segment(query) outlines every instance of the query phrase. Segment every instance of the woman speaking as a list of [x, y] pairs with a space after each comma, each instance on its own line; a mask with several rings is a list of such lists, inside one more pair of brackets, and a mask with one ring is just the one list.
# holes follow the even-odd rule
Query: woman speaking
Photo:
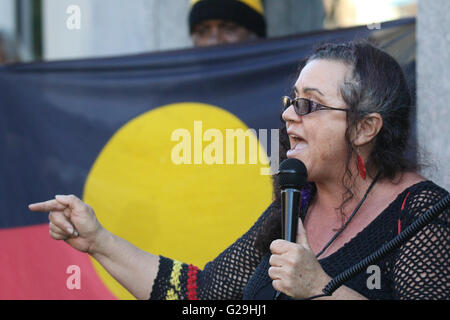
[[[52, 238], [65, 241], [74, 248], [90, 254], [117, 280], [138, 299], [272, 299], [276, 290], [292, 298], [301, 299], [317, 296], [332, 278], [360, 261], [400, 233], [441, 199], [448, 195], [447, 191], [416, 173], [417, 167], [406, 158], [405, 151], [408, 139], [411, 97], [401, 68], [391, 56], [367, 43], [351, 42], [342, 44], [329, 44], [321, 46], [301, 64], [299, 75], [293, 87], [292, 97], [282, 97], [283, 110], [282, 117], [286, 125], [280, 144], [288, 142], [284, 156], [301, 160], [308, 170], [308, 185], [303, 188], [296, 244], [281, 239], [281, 217], [279, 189], [275, 178], [276, 199], [247, 232], [201, 270], [194, 266], [143, 251], [104, 229], [98, 221], [92, 208], [73, 195], [61, 195], [52, 200], [29, 205], [31, 211], [49, 211], [49, 229]], [[449, 209], [447, 208], [408, 241], [372, 266], [379, 271], [379, 281], [373, 286], [368, 285], [369, 274], [362, 272], [346, 282], [331, 295], [320, 299], [448, 299], [450, 290], [448, 279], [449, 231]]]

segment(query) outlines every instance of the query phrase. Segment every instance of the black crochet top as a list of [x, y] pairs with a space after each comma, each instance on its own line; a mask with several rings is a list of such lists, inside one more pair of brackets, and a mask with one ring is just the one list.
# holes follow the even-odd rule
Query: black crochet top
[[[249, 230], [212, 261], [206, 264], [204, 270], [161, 256], [158, 274], [152, 289], [151, 299], [272, 299], [274, 292], [268, 272], [270, 252], [265, 254], [255, 248], [254, 243], [271, 210], [272, 204]], [[372, 268], [364, 271], [344, 284], [369, 299], [450, 299], [450, 286], [448, 262], [450, 249], [449, 228], [450, 217], [448, 208], [402, 246], [380, 261]], [[394, 237], [427, 210], [449, 193], [429, 180], [411, 186], [398, 195], [396, 199], [366, 227], [342, 247], [327, 257], [319, 260], [323, 269], [330, 277], [334, 277], [346, 269], [354, 265]], [[380, 276], [377, 283], [374, 277], [378, 271]]]

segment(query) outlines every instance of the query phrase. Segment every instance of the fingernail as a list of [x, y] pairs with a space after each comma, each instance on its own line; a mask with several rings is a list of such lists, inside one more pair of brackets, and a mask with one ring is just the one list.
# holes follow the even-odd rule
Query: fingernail
[[74, 237], [78, 237], [79, 233], [75, 230], [73, 234]]
[[74, 231], [73, 228], [69, 227], [65, 230], [69, 233], [72, 234], [73, 234]]

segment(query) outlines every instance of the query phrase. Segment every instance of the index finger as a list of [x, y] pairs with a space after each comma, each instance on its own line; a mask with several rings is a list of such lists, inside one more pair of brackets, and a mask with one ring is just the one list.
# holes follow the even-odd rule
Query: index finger
[[37, 212], [41, 212], [58, 211], [63, 210], [67, 207], [54, 199], [43, 202], [31, 204], [28, 206], [31, 211]]
[[69, 195], [56, 195], [55, 198], [58, 202], [69, 207], [70, 208], [75, 210], [84, 208], [85, 206], [84, 202], [73, 194]]

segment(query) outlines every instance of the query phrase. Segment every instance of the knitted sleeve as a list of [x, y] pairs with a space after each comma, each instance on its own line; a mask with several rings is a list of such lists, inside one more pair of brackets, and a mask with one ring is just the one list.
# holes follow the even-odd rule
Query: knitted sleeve
[[[450, 245], [449, 231], [450, 223], [450, 209], [448, 208], [426, 226], [399, 249], [393, 260], [392, 276], [393, 290], [394, 298], [399, 299], [450, 299], [449, 259]], [[435, 184], [434, 187], [412, 193], [408, 193], [407, 198], [403, 201], [401, 217], [398, 221], [398, 232], [405, 228], [435, 204], [442, 198], [449, 193]]]
[[244, 287], [254, 272], [263, 254], [254, 245], [257, 235], [270, 213], [273, 203], [264, 212], [253, 226], [242, 236], [220, 254], [212, 261], [207, 263], [202, 271], [197, 268], [197, 267], [161, 256], [158, 273], [153, 286], [150, 299], [166, 300], [182, 300], [187, 299], [192, 300], [203, 299], [207, 300], [236, 299], [241, 299]]

